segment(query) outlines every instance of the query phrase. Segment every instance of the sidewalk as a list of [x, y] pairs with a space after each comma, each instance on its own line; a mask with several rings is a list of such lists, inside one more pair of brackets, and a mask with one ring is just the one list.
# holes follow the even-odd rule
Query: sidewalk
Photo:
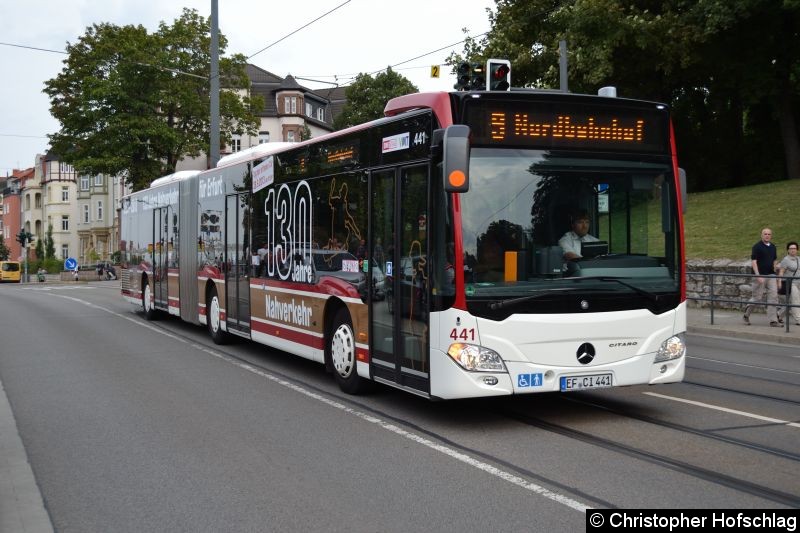
[[714, 309], [714, 325], [711, 324], [711, 312], [709, 308], [697, 308], [689, 306], [687, 310], [687, 327], [688, 333], [732, 338], [736, 338], [776, 343], [800, 345], [800, 326], [796, 325], [790, 320], [788, 334], [784, 323], [777, 327], [770, 327], [765, 313], [755, 313], [750, 315], [751, 326], [744, 324], [742, 312], [728, 309]]
[[0, 533], [52, 533], [53, 531], [49, 515], [45, 508], [40, 491], [32, 471], [1, 381], [0, 384]]

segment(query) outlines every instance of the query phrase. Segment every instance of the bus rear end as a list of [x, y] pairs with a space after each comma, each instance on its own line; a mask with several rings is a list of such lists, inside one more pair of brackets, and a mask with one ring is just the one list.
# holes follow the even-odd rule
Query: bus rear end
[[470, 126], [469, 191], [448, 196], [453, 217], [455, 289], [452, 303], [431, 319], [431, 396], [445, 398], [576, 390], [681, 381], [684, 376], [686, 315], [680, 187], [668, 108], [662, 104], [603, 97], [535, 92], [475, 92], [450, 94], [454, 122]]

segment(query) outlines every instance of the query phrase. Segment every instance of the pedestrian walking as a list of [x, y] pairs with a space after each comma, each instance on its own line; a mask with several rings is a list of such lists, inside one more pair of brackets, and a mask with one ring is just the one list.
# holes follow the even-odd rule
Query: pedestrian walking
[[[796, 306], [800, 306], [800, 257], [798, 257], [798, 242], [792, 241], [787, 244], [787, 255], [780, 261], [778, 276], [785, 279], [778, 280], [786, 285], [783, 294], [786, 294], [790, 304]], [[790, 307], [789, 314], [796, 325], [800, 325], [800, 307]]]
[[743, 318], [745, 324], [750, 325], [750, 315], [754, 305], [763, 305], [763, 301], [766, 296], [766, 313], [771, 327], [779, 327], [779, 319], [777, 315], [777, 281], [775, 269], [777, 261], [777, 253], [775, 245], [771, 243], [772, 237], [772, 231], [769, 227], [761, 230], [761, 239], [751, 249], [751, 261], [754, 277], [752, 283], [752, 296], [745, 308]]

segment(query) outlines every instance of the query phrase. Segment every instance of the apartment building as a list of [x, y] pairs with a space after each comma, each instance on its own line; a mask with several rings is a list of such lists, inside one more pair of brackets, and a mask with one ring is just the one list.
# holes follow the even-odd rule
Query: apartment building
[[21, 197], [20, 192], [22, 184], [27, 179], [33, 176], [34, 168], [21, 170], [14, 170], [10, 176], [0, 179], [0, 232], [3, 236], [4, 242], [9, 251], [9, 260], [23, 260], [22, 246], [15, 239], [21, 228]]
[[[246, 70], [251, 83], [250, 91], [251, 95], [261, 95], [264, 101], [264, 108], [259, 115], [260, 121], [258, 136], [235, 136], [229, 145], [222, 150], [220, 155], [225, 155], [267, 142], [294, 142], [303, 140], [305, 134], [315, 137], [334, 131], [333, 120], [341, 111], [345, 102], [345, 87], [333, 87], [328, 89], [312, 90], [299, 84], [293, 76], [289, 75], [282, 77], [248, 63]], [[189, 158], [178, 163], [176, 170], [204, 170], [208, 168], [206, 155], [196, 158]]]

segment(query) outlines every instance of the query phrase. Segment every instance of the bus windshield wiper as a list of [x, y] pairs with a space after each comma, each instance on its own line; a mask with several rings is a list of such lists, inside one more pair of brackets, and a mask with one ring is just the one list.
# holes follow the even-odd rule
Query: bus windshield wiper
[[629, 283], [625, 282], [622, 278], [610, 276], [586, 276], [584, 277], [573, 277], [561, 278], [564, 280], [572, 280], [576, 281], [585, 280], [591, 280], [615, 282], [628, 288], [640, 295], [645, 297], [654, 302], [658, 302], [659, 297], [657, 294], [647, 291]]
[[548, 296], [558, 292], [574, 292], [582, 290], [575, 287], [563, 287], [561, 288], [542, 289], [536, 291], [532, 294], [516, 298], [494, 302], [488, 305], [490, 310], [498, 310], [502, 308], [537, 299], [541, 297]]

